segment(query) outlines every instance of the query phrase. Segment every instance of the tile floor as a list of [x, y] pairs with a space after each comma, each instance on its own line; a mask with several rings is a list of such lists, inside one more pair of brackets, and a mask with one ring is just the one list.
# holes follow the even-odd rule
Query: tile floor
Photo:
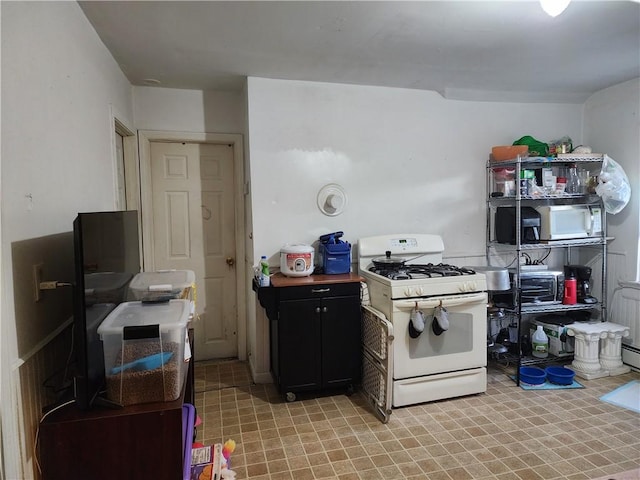
[[246, 363], [235, 361], [218, 361], [196, 363], [196, 408], [203, 422], [197, 429], [197, 441], [207, 444], [233, 439], [238, 443], [230, 463], [239, 480], [304, 480], [321, 479], [357, 480], [438, 479], [537, 480], [623, 479], [622, 472], [639, 469], [623, 478], [640, 478], [640, 414], [602, 402], [599, 397], [640, 376], [636, 373], [588, 381], [579, 379], [586, 389], [526, 391], [517, 386], [500, 367], [490, 367], [487, 393], [394, 409], [388, 424], [383, 424], [372, 413], [359, 392], [349, 397], [343, 394], [307, 396], [290, 403], [284, 401], [272, 384], [253, 385]]

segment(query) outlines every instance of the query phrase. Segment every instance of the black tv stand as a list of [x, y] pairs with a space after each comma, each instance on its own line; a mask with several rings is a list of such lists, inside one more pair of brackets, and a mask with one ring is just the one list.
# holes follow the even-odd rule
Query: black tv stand
[[103, 408], [120, 409], [124, 408], [124, 406], [110, 400], [98, 394], [91, 403], [91, 408], [96, 408], [100, 407]]
[[[183, 478], [184, 449], [183, 444], [183, 403], [194, 403], [194, 359], [190, 362], [182, 393], [176, 401], [139, 404], [116, 408], [94, 404], [90, 410], [82, 410], [73, 404], [66, 405], [47, 415], [40, 424], [38, 456], [39, 454], [43, 480], [96, 480], [135, 479], [174, 480]], [[188, 335], [193, 345], [192, 329]]]

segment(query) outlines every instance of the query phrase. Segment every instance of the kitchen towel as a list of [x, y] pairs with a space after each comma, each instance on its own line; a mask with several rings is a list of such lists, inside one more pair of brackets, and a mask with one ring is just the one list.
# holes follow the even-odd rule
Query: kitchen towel
[[640, 413], [640, 381], [634, 380], [600, 397], [600, 400], [621, 407]]

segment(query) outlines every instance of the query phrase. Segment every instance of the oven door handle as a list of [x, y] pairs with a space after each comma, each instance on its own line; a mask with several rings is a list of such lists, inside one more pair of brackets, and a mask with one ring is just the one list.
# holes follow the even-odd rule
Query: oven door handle
[[481, 302], [486, 303], [487, 299], [485, 292], [470, 295], [460, 296], [429, 299], [430, 300], [399, 300], [394, 302], [396, 307], [401, 309], [408, 308], [413, 308], [417, 307], [426, 309], [430, 308], [434, 308], [438, 306], [451, 307]]

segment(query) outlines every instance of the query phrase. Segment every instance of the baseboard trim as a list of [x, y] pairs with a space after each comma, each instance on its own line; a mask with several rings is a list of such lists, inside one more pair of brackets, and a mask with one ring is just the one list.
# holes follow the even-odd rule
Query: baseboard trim
[[631, 346], [623, 344], [622, 347], [622, 357], [623, 363], [629, 366], [636, 371], [640, 371], [640, 350]]
[[252, 378], [255, 384], [264, 384], [273, 383], [273, 379], [270, 372], [256, 372], [253, 364], [249, 361], [249, 366]]

